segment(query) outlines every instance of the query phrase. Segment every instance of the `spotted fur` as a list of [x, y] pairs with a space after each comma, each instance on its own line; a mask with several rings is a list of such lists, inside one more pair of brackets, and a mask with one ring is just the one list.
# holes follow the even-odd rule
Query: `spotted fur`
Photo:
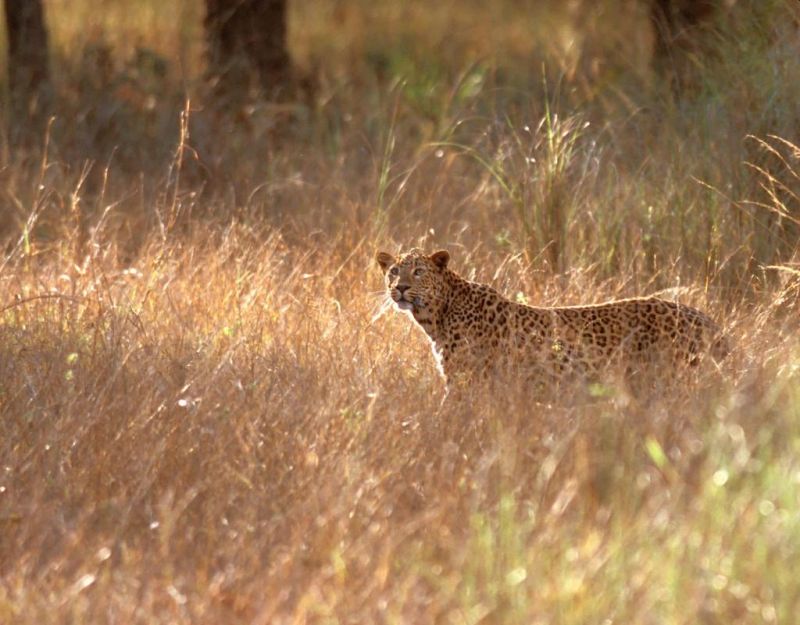
[[727, 352], [726, 342], [717, 325], [705, 314], [691, 307], [655, 297], [625, 299], [594, 305], [562, 307], [533, 307], [511, 301], [489, 286], [465, 280], [448, 268], [449, 254], [442, 250], [429, 255], [415, 249], [397, 258], [384, 252], [377, 254], [377, 261], [384, 273], [389, 295], [399, 309], [407, 311], [428, 335], [435, 355], [448, 384], [461, 379], [473, 379], [476, 373], [483, 376], [492, 371], [512, 369], [543, 381], [560, 382], [565, 376], [593, 378], [614, 367], [628, 375], [641, 371], [645, 366], [660, 365], [671, 367], [697, 364], [708, 354], [720, 360]]

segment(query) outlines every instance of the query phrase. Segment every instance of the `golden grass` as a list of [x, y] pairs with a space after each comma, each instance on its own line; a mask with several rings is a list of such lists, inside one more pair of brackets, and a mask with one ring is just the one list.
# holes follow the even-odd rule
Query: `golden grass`
[[[148, 63], [116, 66], [109, 89], [94, 81], [90, 61], [65, 58], [64, 85], [47, 149], [3, 145], [4, 254], [0, 257], [0, 623], [61, 623], [789, 623], [800, 610], [796, 572], [800, 563], [800, 342], [798, 338], [798, 162], [796, 106], [800, 68], [786, 24], [794, 5], [774, 2], [767, 17], [740, 15], [680, 98], [665, 92], [637, 67], [597, 67], [583, 54], [577, 64], [541, 40], [495, 48], [492, 36], [505, 22], [519, 30], [525, 3], [509, 3], [484, 25], [479, 2], [458, 17], [476, 25], [442, 41], [443, 14], [425, 15], [417, 3], [376, 8], [373, 23], [337, 4], [297, 2], [296, 14], [339, 15], [344, 33], [336, 41], [319, 25], [293, 37], [322, 77], [314, 103], [275, 106], [253, 101], [251, 108], [222, 113], [205, 104], [203, 86], [192, 83], [188, 123], [180, 130], [183, 95], [172, 73], [148, 83]], [[449, 247], [458, 270], [535, 304], [578, 303], [667, 290], [719, 319], [738, 346], [734, 356], [695, 385], [637, 403], [610, 384], [544, 401], [512, 382], [484, 394], [441, 405], [443, 388], [424, 337], [404, 315], [377, 314], [384, 299], [374, 251], [414, 246]], [[418, 33], [421, 50], [390, 44], [382, 60], [369, 57], [371, 32]], [[581, 26], [581, 53], [603, 51], [601, 21]], [[142, 29], [142, 43], [171, 61], [179, 43]], [[471, 66], [456, 55], [478, 41], [503, 55]], [[70, 21], [58, 32], [58, 2], [51, 3], [56, 40], [70, 42]], [[565, 33], [575, 27], [574, 15], [549, 14]], [[129, 8], [129, 27], [152, 19]], [[576, 72], [553, 83], [553, 67]]]

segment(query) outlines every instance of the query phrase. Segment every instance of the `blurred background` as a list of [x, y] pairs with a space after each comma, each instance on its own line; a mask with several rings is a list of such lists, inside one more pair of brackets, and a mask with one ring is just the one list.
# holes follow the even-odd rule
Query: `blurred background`
[[[163, 220], [152, 207], [170, 192], [182, 217], [257, 218], [290, 230], [298, 224], [361, 225], [380, 214], [403, 240], [403, 225], [420, 219], [440, 232], [456, 223], [490, 227], [491, 239], [530, 252], [550, 248], [546, 261], [563, 269], [572, 258], [564, 234], [573, 226], [583, 249], [596, 239], [572, 222], [578, 214], [590, 215], [593, 201], [610, 212], [595, 237], [625, 246], [622, 217], [635, 219], [650, 257], [702, 235], [698, 244], [725, 256], [733, 252], [715, 240], [740, 200], [762, 201], [760, 174], [773, 151], [760, 144], [772, 135], [793, 141], [800, 124], [797, 6], [784, 0], [704, 0], [504, 1], [380, 2], [319, 0], [33, 1], [7, 1], [3, 71], [1, 237], [13, 236], [29, 218], [36, 189], [29, 184], [47, 145], [48, 177], [63, 195], [80, 186], [82, 201], [76, 219], [89, 228], [107, 208], [97, 197], [114, 197], [114, 210], [105, 223], [134, 250], [141, 235]], [[771, 218], [753, 253], [764, 263], [786, 260], [785, 221], [777, 232]], [[64, 201], [37, 204], [39, 236], [59, 229]], [[712, 203], [701, 228], [683, 218], [700, 201]], [[451, 208], [432, 212], [422, 207], [445, 196]]]

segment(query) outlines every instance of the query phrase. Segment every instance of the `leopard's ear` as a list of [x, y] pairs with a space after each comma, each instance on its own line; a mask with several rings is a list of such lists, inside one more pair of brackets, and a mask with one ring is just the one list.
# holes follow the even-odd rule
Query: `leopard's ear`
[[393, 264], [395, 264], [395, 259], [392, 255], [385, 252], [378, 252], [376, 256], [376, 260], [380, 266], [383, 272], [386, 273]]
[[450, 258], [449, 252], [445, 250], [440, 250], [433, 253], [430, 257], [431, 261], [438, 267], [442, 269], [446, 268]]

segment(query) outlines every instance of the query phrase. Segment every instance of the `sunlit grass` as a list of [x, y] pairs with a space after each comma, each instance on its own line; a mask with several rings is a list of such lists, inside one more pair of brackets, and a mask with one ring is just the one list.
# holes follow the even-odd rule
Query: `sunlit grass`
[[[277, 105], [254, 101], [242, 110], [221, 112], [208, 104], [202, 86], [199, 3], [101, 3], [47, 3], [65, 73], [49, 141], [3, 149], [0, 278], [0, 622], [241, 623], [788, 623], [799, 611], [800, 386], [797, 123], [798, 60], [785, 27], [794, 5], [775, 2], [764, 17], [738, 20], [718, 34], [725, 54], [698, 60], [681, 95], [662, 89], [642, 58], [623, 58], [647, 47], [640, 12], [615, 21], [612, 3], [580, 15], [517, 3], [474, 3], [441, 5], [294, 2], [293, 50], [320, 78], [312, 101]], [[610, 383], [544, 398], [508, 379], [484, 394], [442, 403], [444, 389], [423, 335], [406, 316], [386, 311], [374, 252], [416, 246], [449, 248], [455, 269], [531, 305], [575, 304], [659, 292], [705, 310], [725, 328], [735, 347], [731, 357], [690, 385], [638, 400]], [[116, 65], [105, 84], [78, 51], [96, 35], [113, 51]], [[147, 59], [128, 64], [139, 44], [166, 60], [170, 69], [157, 80]], [[621, 36], [630, 49], [610, 51]]]

